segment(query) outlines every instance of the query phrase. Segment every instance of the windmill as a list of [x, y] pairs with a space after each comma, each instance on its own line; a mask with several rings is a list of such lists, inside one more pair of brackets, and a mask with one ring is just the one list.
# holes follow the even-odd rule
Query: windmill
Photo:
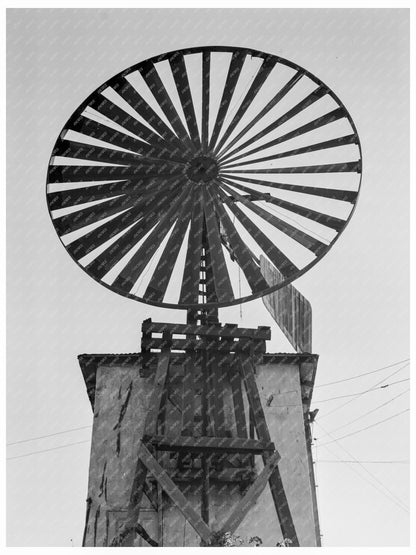
[[[48, 170], [47, 201], [54, 227], [69, 254], [94, 280], [120, 295], [155, 306], [186, 311], [186, 323], [142, 322], [141, 352], [129, 355], [83, 355], [79, 357], [95, 415], [84, 545], [217, 545], [221, 538], [236, 531], [269, 486], [280, 537], [294, 545], [312, 545], [306, 537], [294, 498], [288, 455], [284, 455], [275, 439], [288, 445], [292, 434], [300, 433], [305, 446], [299, 457], [311, 466], [309, 427], [304, 420], [312, 393], [317, 356], [311, 354], [310, 305], [290, 283], [314, 266], [335, 243], [353, 214], [361, 182], [361, 149], [354, 121], [336, 95], [314, 75], [290, 61], [262, 52], [238, 47], [198, 47], [166, 53], [138, 63], [107, 81], [87, 98], [66, 123], [54, 147]], [[219, 322], [218, 308], [239, 304], [261, 297], [298, 354], [279, 357], [266, 354], [265, 341], [272, 337], [269, 327], [245, 328]], [[280, 379], [296, 365], [299, 418], [291, 433], [282, 415], [266, 416], [275, 396], [291, 392], [266, 390], [269, 384], [280, 389]], [[182, 544], [177, 538], [179, 517], [184, 525]], [[280, 469], [286, 464], [285, 479]]]

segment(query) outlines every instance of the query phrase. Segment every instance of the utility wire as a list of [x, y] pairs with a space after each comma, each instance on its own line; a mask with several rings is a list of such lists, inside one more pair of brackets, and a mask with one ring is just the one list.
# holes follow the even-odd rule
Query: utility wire
[[[338, 439], [334, 439], [337, 445], [350, 457], [355, 460], [358, 465], [369, 475], [385, 489], [389, 494], [388, 496], [384, 491], [379, 488], [372, 482], [371, 482], [358, 472], [356, 470], [354, 467], [350, 466], [350, 469], [363, 479], [365, 481], [371, 485], [386, 497], [392, 501], [403, 510], [409, 514], [409, 510], [405, 503], [392, 492], [384, 484], [361, 463], [358, 460], [355, 456], [338, 441]], [[340, 460], [337, 454], [332, 451], [324, 444], [325, 449], [330, 453]], [[316, 423], [324, 432], [333, 437], [320, 423]]]
[[[364, 394], [382, 389], [401, 383], [409, 381], [410, 377], [405, 379], [394, 382], [389, 383], [379, 387], [376, 387], [356, 393], [333, 397], [326, 399], [314, 401], [313, 402], [318, 404], [319, 403], [331, 401], [343, 398], [351, 397], [355, 397], [355, 398], [359, 397]], [[298, 406], [299, 407], [303, 405], [301, 403], [293, 404], [283, 404], [277, 405], [272, 403], [268, 406], [273, 407], [278, 407], [283, 408], [291, 406], [294, 407]], [[352, 401], [348, 401], [348, 402], [341, 406], [336, 408], [333, 412], [339, 408]], [[293, 390], [288, 391], [279, 393], [280, 394], [285, 393], [289, 393]], [[323, 417], [326, 417], [328, 413]], [[322, 420], [322, 418], [319, 419]]]
[[384, 389], [390, 386], [409, 381], [410, 377], [405, 379], [389, 383], [382, 386], [370, 388], [371, 389], [364, 390], [360, 392], [344, 395], [321, 400], [313, 400], [315, 401], [313, 402], [318, 404], [324, 402], [340, 399], [350, 397], [355, 397], [360, 396], [366, 393], [374, 391], [381, 389]]
[[35, 451], [21, 455], [9, 457], [7, 457], [7, 460], [17, 459], [22, 458], [33, 455], [52, 451], [64, 448], [75, 445], [77, 445], [90, 442], [90, 440], [86, 440], [82, 441], [71, 443], [66, 444], [52, 448], [36, 451]]
[[352, 380], [365, 376], [379, 372], [409, 361], [411, 359], [405, 359], [397, 362], [365, 373], [360, 374], [347, 378], [314, 386], [314, 389], [327, 386], [336, 384], [341, 383]]
[[381, 404], [352, 420], [330, 431], [333, 433], [339, 430], [348, 426], [353, 423], [385, 406], [389, 404], [398, 398], [402, 396], [410, 391], [410, 389], [409, 388], [404, 391], [385, 402]]
[[[382, 420], [372, 424], [366, 427], [337, 438], [335, 438], [328, 442], [320, 445], [324, 446], [335, 441], [337, 441], [357, 434], [367, 430], [388, 421], [409, 411], [411, 409], [405, 409], [405, 410], [390, 416], [385, 419]], [[330, 437], [334, 437], [331, 434], [327, 433]]]
[[76, 428], [69, 429], [54, 433], [35, 437], [25, 439], [13, 442], [8, 443], [5, 445], [9, 446], [27, 442], [34, 441], [40, 439], [51, 437], [67, 433], [74, 431], [77, 431], [85, 429], [90, 428], [93, 426], [91, 425], [87, 425], [89, 426], [84, 426]]
[[[320, 417], [320, 421], [325, 418], [349, 404], [358, 399], [361, 395], [357, 395], [357, 396], [342, 404]], [[407, 362], [406, 364], [393, 372], [375, 384], [374, 384], [373, 388], [375, 388], [384, 382], [398, 373], [409, 365]], [[363, 394], [365, 393], [364, 391]]]
[[330, 460], [320, 459], [319, 462], [326, 463], [347, 463], [352, 464], [350, 463], [365, 464], [409, 464], [409, 460], [393, 460], [387, 461], [389, 460], [364, 460], [358, 461], [360, 460], [343, 460], [339, 459], [337, 460]]

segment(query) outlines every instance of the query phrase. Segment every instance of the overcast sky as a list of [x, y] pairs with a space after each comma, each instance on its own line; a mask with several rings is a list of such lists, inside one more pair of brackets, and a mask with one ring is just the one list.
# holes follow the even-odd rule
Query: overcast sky
[[[82, 272], [62, 247], [50, 221], [45, 200], [46, 171], [52, 147], [66, 120], [91, 91], [115, 74], [141, 60], [166, 51], [200, 45], [231, 45], [258, 49], [287, 58], [314, 73], [338, 95], [355, 121], [363, 148], [364, 172], [362, 190], [355, 215], [338, 243], [322, 261], [294, 284], [313, 306], [313, 351], [320, 355], [313, 408], [320, 408], [315, 428], [319, 509], [324, 546], [374, 545], [406, 545], [408, 541], [408, 515], [402, 504], [409, 504], [408, 464], [402, 463], [350, 463], [338, 461], [408, 461], [408, 413], [397, 415], [408, 408], [408, 368], [405, 363], [358, 379], [324, 387], [324, 383], [341, 380], [407, 359], [409, 355], [408, 312], [409, 303], [408, 132], [409, 111], [408, 10], [253, 10], [8, 10], [8, 152], [7, 156], [8, 244], [8, 443], [85, 426], [85, 429], [9, 446], [8, 458], [39, 451], [46, 451], [8, 461], [8, 546], [63, 546], [80, 545], [84, 523], [92, 414], [76, 357], [79, 353], [138, 352], [141, 321], [149, 317], [158, 321], [185, 321], [184, 312], [149, 307], [112, 293]], [[259, 299], [241, 306], [220, 310], [220, 320], [246, 326], [271, 325], [273, 329], [269, 352], [292, 351]], [[385, 383], [402, 382], [373, 391], [342, 407], [351, 398], [326, 400], [368, 389], [395, 372]], [[337, 441], [330, 441], [374, 424], [378, 425]], [[53, 451], [48, 450], [71, 443], [77, 444]], [[364, 415], [385, 402], [386, 406]]]

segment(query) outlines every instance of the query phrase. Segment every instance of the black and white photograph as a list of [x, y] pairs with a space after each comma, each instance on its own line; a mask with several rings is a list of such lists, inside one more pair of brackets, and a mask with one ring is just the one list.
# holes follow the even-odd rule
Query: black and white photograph
[[218, 547], [409, 548], [411, 544], [410, 335], [410, 9], [404, 7], [180, 7], [92, 7], [7, 7], [6, 11], [6, 263], [7, 342], [6, 365], [6, 546], [35, 548], [142, 547]]

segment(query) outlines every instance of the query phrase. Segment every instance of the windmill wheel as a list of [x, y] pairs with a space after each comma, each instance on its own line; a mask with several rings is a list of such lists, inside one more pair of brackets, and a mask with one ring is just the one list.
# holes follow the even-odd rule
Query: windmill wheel
[[[354, 122], [336, 95], [316, 77], [295, 64], [267, 53], [232, 47], [201, 47], [172, 52], [136, 64], [105, 83], [89, 96], [66, 123], [54, 147], [48, 170], [47, 200], [54, 227], [69, 254], [91, 277], [119, 294], [154, 305], [177, 308], [217, 307], [235, 304], [265, 295], [293, 281], [320, 260], [340, 235], [353, 213], [361, 181], [361, 149]], [[282, 282], [270, 288], [260, 269], [260, 255], [269, 260], [280, 272]]]

